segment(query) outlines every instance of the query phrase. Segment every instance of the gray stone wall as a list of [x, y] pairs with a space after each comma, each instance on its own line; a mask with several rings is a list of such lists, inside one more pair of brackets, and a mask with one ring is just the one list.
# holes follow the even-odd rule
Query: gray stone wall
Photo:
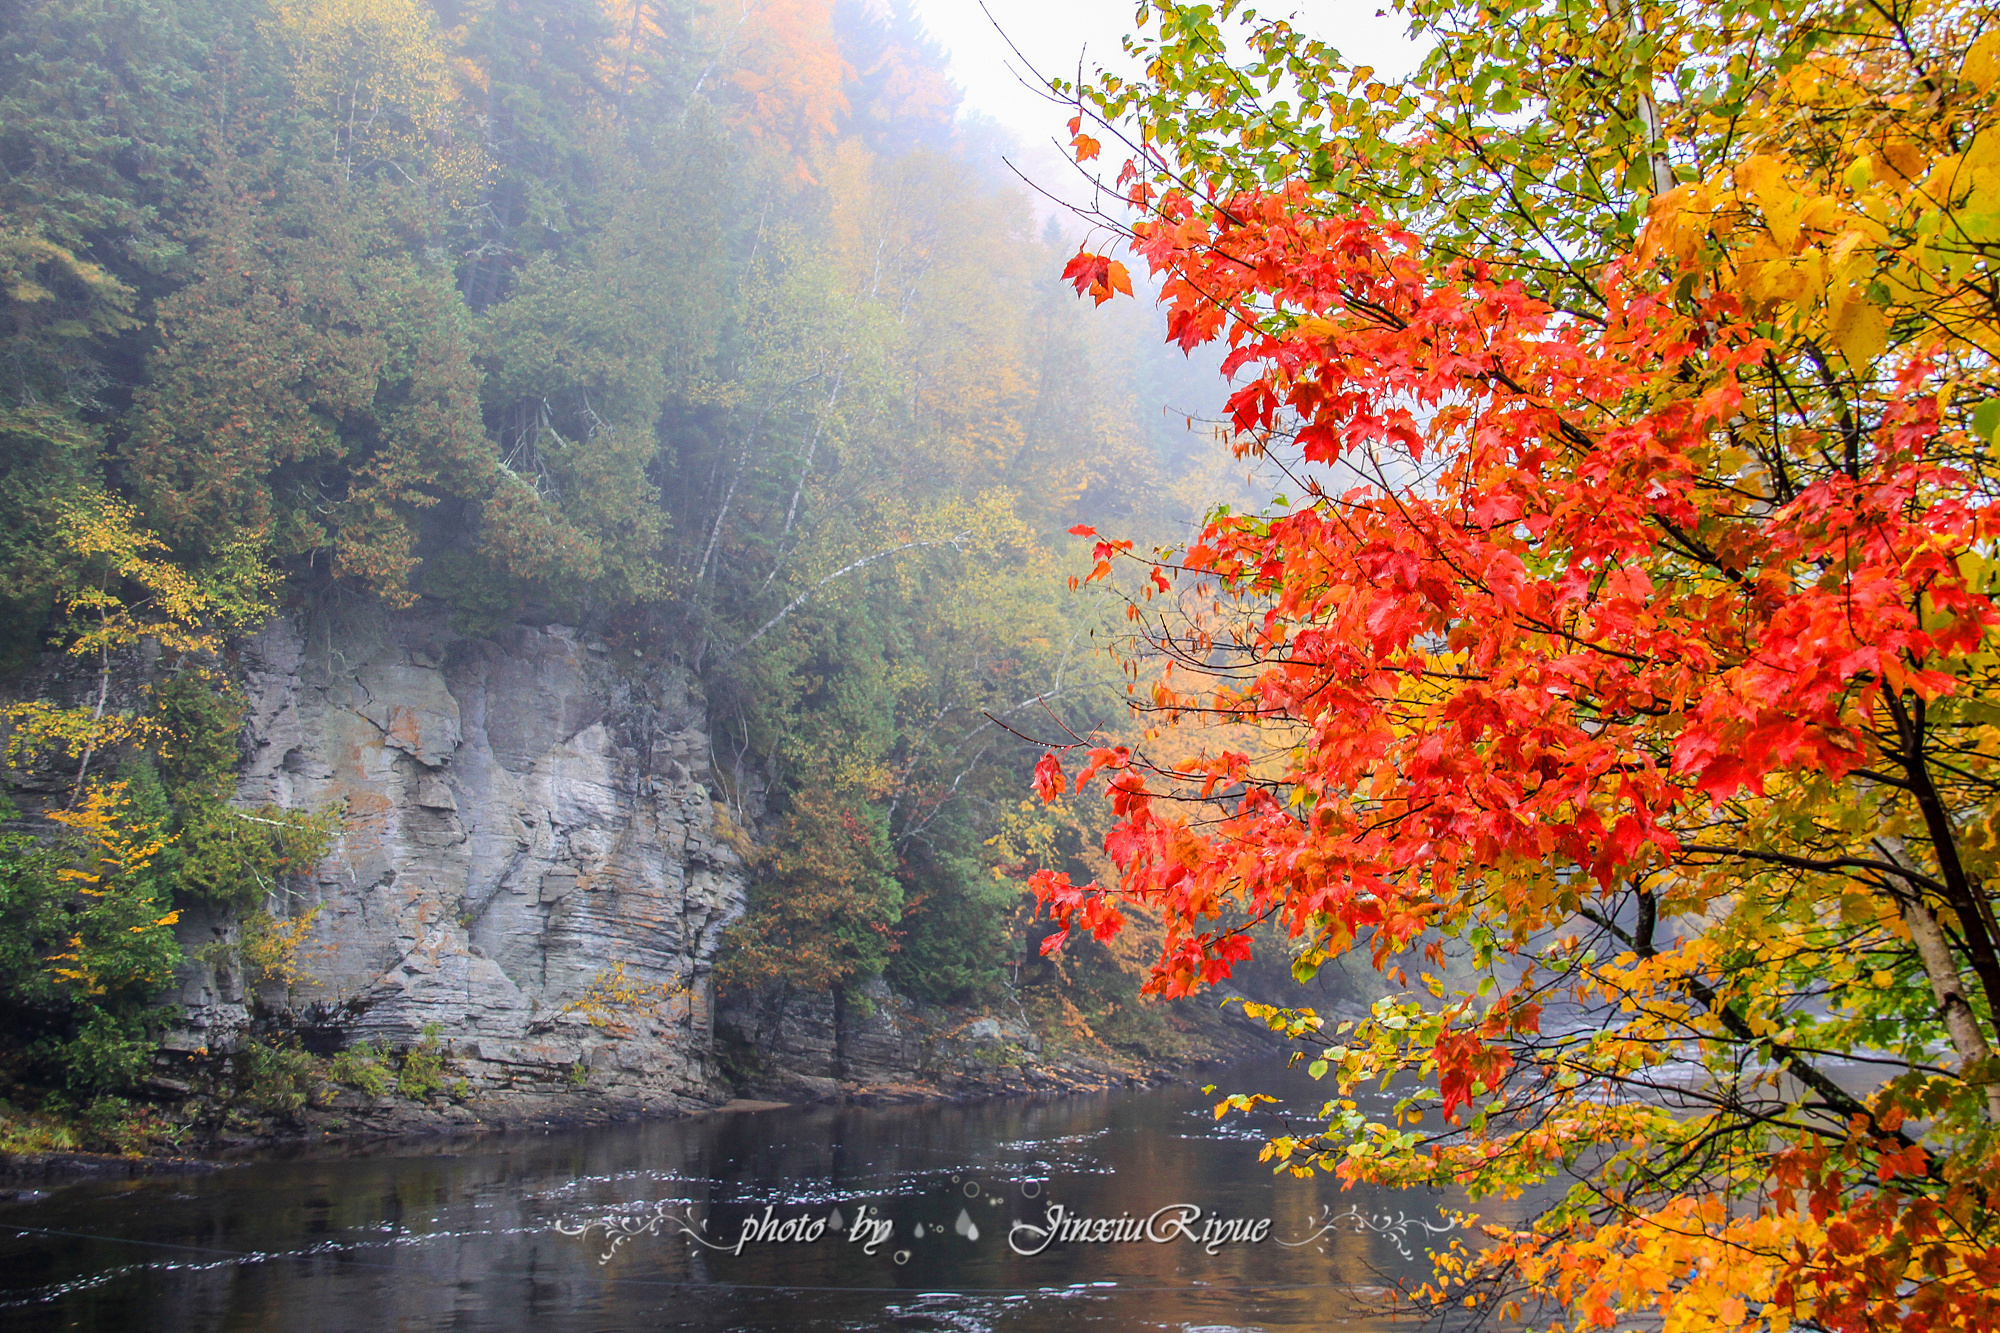
[[[290, 994], [263, 982], [257, 998], [344, 1038], [410, 1045], [432, 1024], [467, 1081], [479, 1092], [566, 1096], [579, 1085], [606, 1096], [658, 1106], [715, 1095], [711, 969], [723, 927], [743, 910], [746, 877], [737, 834], [710, 792], [704, 706], [686, 675], [562, 626], [513, 626], [484, 639], [454, 635], [441, 612], [362, 607], [343, 616], [281, 617], [240, 646], [237, 668], [250, 700], [239, 800], [307, 809], [344, 806], [345, 828], [290, 913], [316, 910]], [[195, 963], [182, 979], [188, 1025], [173, 1045], [223, 1049], [244, 1026], [250, 997], [226, 963]], [[193, 958], [226, 927], [189, 919], [184, 940]]]

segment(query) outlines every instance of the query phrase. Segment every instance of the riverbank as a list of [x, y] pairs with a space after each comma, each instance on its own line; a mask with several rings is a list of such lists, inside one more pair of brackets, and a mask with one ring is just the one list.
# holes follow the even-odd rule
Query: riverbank
[[302, 1109], [295, 1125], [263, 1134], [218, 1137], [206, 1150], [215, 1155], [312, 1143], [361, 1142], [403, 1137], [597, 1128], [634, 1121], [825, 1105], [875, 1107], [928, 1103], [969, 1104], [1001, 1098], [1069, 1095], [1155, 1085], [1168, 1081], [1177, 1071], [1229, 1057], [1225, 1053], [1205, 1051], [1195, 1058], [1153, 1063], [1072, 1057], [1021, 1065], [955, 1072], [949, 1081], [832, 1081], [804, 1077], [752, 1082], [748, 1087], [721, 1089], [713, 1099], [682, 1097], [636, 1098], [597, 1094], [587, 1087], [546, 1094], [486, 1094], [459, 1101], [436, 1098], [420, 1100], [389, 1094], [373, 1097], [345, 1088], [325, 1106]]
[[[1125, 1060], [1080, 1054], [953, 1069], [947, 1080], [833, 1081], [807, 1078], [779, 1079], [785, 1096], [719, 1089], [714, 1097], [631, 1098], [600, 1094], [586, 1086], [537, 1094], [488, 1094], [456, 1099], [443, 1090], [415, 1097], [390, 1090], [375, 1093], [326, 1081], [304, 1104], [284, 1113], [221, 1105], [183, 1105], [182, 1119], [170, 1119], [157, 1108], [144, 1108], [143, 1141], [133, 1141], [125, 1151], [88, 1151], [73, 1147], [0, 1152], [0, 1202], [16, 1197], [25, 1186], [83, 1180], [200, 1173], [275, 1151], [380, 1143], [386, 1140], [585, 1130], [639, 1121], [728, 1115], [828, 1105], [868, 1108], [931, 1103], [966, 1105], [999, 1099], [1051, 1097], [1159, 1085], [1188, 1069], [1232, 1058], [1204, 1044], [1198, 1052], [1170, 1061]], [[38, 1130], [44, 1140], [93, 1132], [79, 1117], [64, 1122], [40, 1116]]]

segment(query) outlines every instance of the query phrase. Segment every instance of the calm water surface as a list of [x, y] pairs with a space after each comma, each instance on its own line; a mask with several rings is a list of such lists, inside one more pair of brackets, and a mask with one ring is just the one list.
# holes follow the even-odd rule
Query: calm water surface
[[[38, 1202], [0, 1205], [0, 1325], [12, 1330], [83, 1328], [150, 1330], [968, 1330], [1373, 1330], [1389, 1326], [1376, 1307], [1386, 1285], [1422, 1274], [1424, 1245], [1442, 1243], [1441, 1196], [1340, 1190], [1334, 1180], [1274, 1178], [1255, 1153], [1280, 1116], [1218, 1122], [1195, 1082], [1286, 1093], [1281, 1111], [1312, 1108], [1322, 1090], [1298, 1076], [1262, 1069], [1212, 1074], [1161, 1089], [959, 1106], [788, 1109], [586, 1130], [463, 1139], [237, 1165], [207, 1176], [71, 1185]], [[1058, 1217], [1153, 1219], [1156, 1240], [1043, 1242], [1039, 1229]], [[1264, 1238], [1208, 1248], [1187, 1239], [1212, 1221], [1270, 1222]]]

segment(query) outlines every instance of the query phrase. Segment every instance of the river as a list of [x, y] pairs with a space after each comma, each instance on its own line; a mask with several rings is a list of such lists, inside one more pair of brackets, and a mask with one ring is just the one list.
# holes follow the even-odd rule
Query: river
[[[563, 1333], [610, 1330], [1171, 1330], [1175, 1333], [1389, 1327], [1378, 1307], [1386, 1285], [1425, 1273], [1424, 1248], [1449, 1239], [1438, 1196], [1342, 1189], [1332, 1179], [1277, 1177], [1256, 1156], [1263, 1135], [1325, 1092], [1298, 1075], [1261, 1067], [1207, 1073], [1165, 1087], [1055, 1098], [873, 1108], [803, 1107], [569, 1130], [391, 1144], [249, 1161], [206, 1174], [67, 1184], [39, 1200], [0, 1204], [0, 1323], [12, 1330], [497, 1330]], [[1279, 1110], [1217, 1122], [1197, 1081], [1228, 1091], [1280, 1090]]]

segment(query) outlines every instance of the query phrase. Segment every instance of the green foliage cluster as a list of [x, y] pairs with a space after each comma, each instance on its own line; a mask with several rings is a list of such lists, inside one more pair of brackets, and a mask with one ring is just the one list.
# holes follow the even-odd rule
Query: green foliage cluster
[[381, 1043], [358, 1042], [336, 1053], [324, 1067], [325, 1077], [376, 1098], [393, 1092], [409, 1098], [422, 1100], [442, 1091], [458, 1099], [466, 1095], [466, 1084], [448, 1077], [448, 1054], [440, 1038], [441, 1026], [434, 1023], [425, 1026], [417, 1043], [399, 1052]]
[[397, 1075], [397, 1090], [404, 1096], [415, 1098], [426, 1097], [446, 1086], [444, 1048], [439, 1040], [440, 1026], [429, 1023], [422, 1031], [420, 1041], [402, 1053]]
[[222, 1102], [230, 1108], [224, 1115], [244, 1122], [258, 1116], [294, 1117], [323, 1098], [323, 1062], [295, 1042], [281, 1036], [274, 1039], [254, 1037], [243, 1042], [226, 1064], [227, 1082]]
[[154, 825], [122, 810], [97, 808], [56, 847], [21, 834], [0, 834], [0, 1010], [12, 1036], [4, 1055], [9, 1083], [60, 1087], [76, 1093], [129, 1089], [144, 1077], [153, 1048], [147, 1034], [161, 1019], [155, 996], [181, 958], [172, 931], [168, 895], [146, 861], [145, 849], [156, 845]]
[[389, 1053], [366, 1042], [359, 1042], [337, 1053], [332, 1059], [328, 1072], [332, 1079], [375, 1098], [385, 1095], [396, 1085], [396, 1077]]
[[47, 1099], [37, 1111], [22, 1110], [0, 1100], [0, 1153], [14, 1154], [104, 1152], [137, 1157], [156, 1144], [177, 1144], [182, 1128], [156, 1107], [105, 1094], [78, 1105], [59, 1095]]
[[[174, 1013], [159, 997], [184, 956], [174, 928], [184, 908], [204, 901], [251, 914], [322, 857], [338, 818], [279, 810], [241, 811], [224, 802], [243, 706], [234, 691], [190, 670], [167, 678], [152, 691], [161, 742], [127, 757], [120, 780], [80, 786], [73, 806], [48, 813], [59, 835], [47, 842], [27, 833], [0, 833], [0, 1018], [11, 1038], [0, 1050], [0, 1079], [12, 1086], [84, 1099], [133, 1095], [148, 1082], [159, 1033]], [[0, 803], [0, 820], [19, 824], [19, 811]]]

